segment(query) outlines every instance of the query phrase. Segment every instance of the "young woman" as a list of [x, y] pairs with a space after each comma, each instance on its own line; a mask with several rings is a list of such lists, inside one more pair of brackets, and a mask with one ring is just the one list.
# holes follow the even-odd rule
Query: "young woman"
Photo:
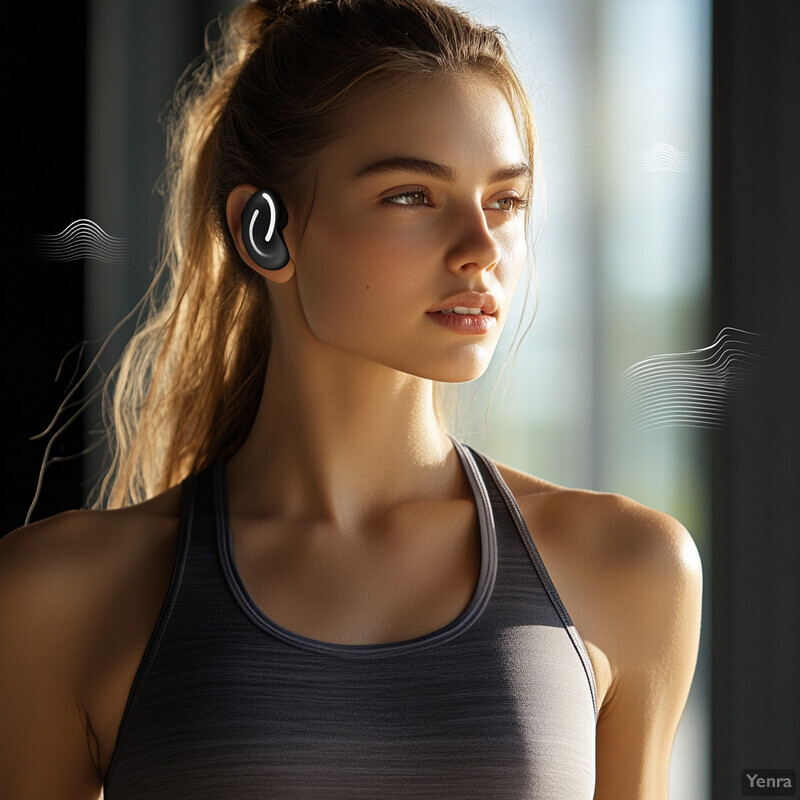
[[2, 786], [6, 798], [138, 798], [595, 798], [665, 800], [672, 743], [692, 679], [699, 634], [701, 569], [694, 543], [678, 521], [623, 497], [564, 488], [494, 462], [448, 436], [439, 409], [436, 384], [471, 381], [485, 373], [526, 262], [526, 208], [534, 188], [535, 132], [528, 102], [496, 32], [433, 0], [270, 1], [245, 4], [233, 14], [210, 62], [191, 76], [181, 93], [172, 127], [165, 253], [152, 315], [130, 344], [117, 375], [113, 423], [115, 454], [98, 509], [66, 513], [13, 533], [0, 546]]

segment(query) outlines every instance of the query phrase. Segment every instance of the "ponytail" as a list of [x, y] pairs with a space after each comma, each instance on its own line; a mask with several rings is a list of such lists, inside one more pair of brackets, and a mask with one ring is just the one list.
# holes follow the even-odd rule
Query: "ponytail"
[[241, 67], [260, 42], [261, 33], [274, 21], [262, 3], [249, 3], [237, 9], [222, 27], [217, 42], [207, 42], [207, 59], [183, 77], [167, 120], [167, 160], [159, 188], [165, 200], [158, 267], [146, 297], [146, 318], [131, 339], [107, 383], [103, 399], [103, 413], [112, 461], [93, 497], [94, 507], [117, 507], [139, 502], [164, 490], [218, 458], [224, 458], [238, 450], [253, 422], [263, 385], [270, 344], [270, 300], [264, 282], [234, 259], [220, 236], [219, 223], [210, 206], [212, 167], [218, 145], [219, 120]]

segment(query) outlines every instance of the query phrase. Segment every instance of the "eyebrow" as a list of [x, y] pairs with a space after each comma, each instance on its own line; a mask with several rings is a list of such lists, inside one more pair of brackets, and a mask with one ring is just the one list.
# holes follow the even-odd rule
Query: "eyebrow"
[[[449, 183], [454, 182], [456, 174], [453, 168], [433, 161], [407, 156], [394, 156], [368, 164], [359, 170], [356, 177], [362, 177], [386, 174], [399, 171], [421, 173]], [[530, 178], [533, 173], [528, 163], [520, 162], [497, 169], [489, 178], [490, 184], [521, 177]]]

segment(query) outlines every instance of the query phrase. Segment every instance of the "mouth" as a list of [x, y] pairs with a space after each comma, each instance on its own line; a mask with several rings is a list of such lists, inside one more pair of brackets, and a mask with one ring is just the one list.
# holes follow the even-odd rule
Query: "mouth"
[[499, 304], [494, 295], [487, 291], [467, 291], [450, 297], [441, 302], [438, 308], [433, 309], [428, 313], [437, 314], [452, 314], [476, 316], [481, 315], [494, 316], [498, 310]]
[[441, 314], [448, 314], [471, 315], [480, 315], [486, 313], [480, 308], [455, 307], [445, 310], [440, 310], [432, 313]]
[[428, 312], [428, 317], [438, 325], [453, 333], [470, 336], [483, 336], [496, 330], [498, 321], [494, 314], [486, 313], [481, 308], [469, 307], [460, 307], [456, 306], [451, 309], [445, 308], [432, 312]]

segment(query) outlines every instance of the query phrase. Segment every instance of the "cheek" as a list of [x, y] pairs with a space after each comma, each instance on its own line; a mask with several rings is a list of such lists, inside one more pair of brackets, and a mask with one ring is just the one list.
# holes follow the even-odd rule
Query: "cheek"
[[508, 292], [513, 292], [517, 286], [528, 256], [528, 249], [524, 227], [521, 225], [519, 230], [505, 240], [501, 245], [503, 251], [502, 272], [498, 277], [501, 283], [508, 288]]
[[425, 254], [430, 250], [423, 232], [383, 224], [373, 216], [361, 222], [352, 214], [329, 214], [326, 222], [316, 226], [308, 253], [312, 266], [310, 272], [320, 292], [331, 289], [338, 291], [340, 287], [355, 293], [354, 299], [370, 299], [377, 294], [402, 292], [409, 282], [403, 279], [411, 275], [425, 263]]
[[419, 261], [410, 250], [408, 236], [387, 237], [386, 232], [340, 220], [340, 224], [319, 225], [305, 241], [297, 259], [298, 294], [306, 321], [312, 333], [318, 338], [333, 344], [357, 341], [378, 330], [404, 293], [414, 282], [413, 269]]

